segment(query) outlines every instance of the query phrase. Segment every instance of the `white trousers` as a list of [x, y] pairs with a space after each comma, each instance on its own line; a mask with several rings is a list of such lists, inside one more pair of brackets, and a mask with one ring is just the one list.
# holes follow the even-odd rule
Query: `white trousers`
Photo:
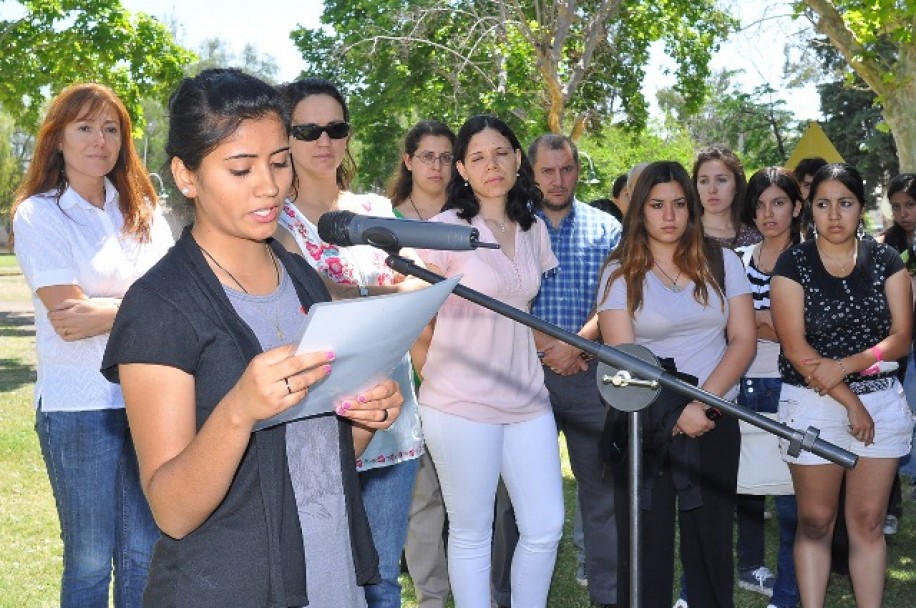
[[511, 579], [512, 606], [531, 608], [545, 607], [564, 519], [562, 485], [556, 425], [551, 411], [532, 420], [509, 424], [495, 424], [472, 421], [427, 407], [421, 407], [421, 417], [427, 445], [436, 467], [449, 520], [448, 571], [456, 608], [490, 608], [491, 547], [495, 497], [498, 480], [502, 476], [515, 510], [520, 537], [512, 562]]

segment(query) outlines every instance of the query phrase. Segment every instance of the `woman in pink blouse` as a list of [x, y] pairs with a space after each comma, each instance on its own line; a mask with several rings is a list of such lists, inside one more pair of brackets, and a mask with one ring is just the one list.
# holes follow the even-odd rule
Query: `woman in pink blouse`
[[[563, 504], [556, 428], [530, 328], [452, 295], [438, 313], [420, 390], [421, 416], [428, 447], [438, 472], [449, 519], [448, 560], [452, 590], [457, 608], [487, 608], [490, 604], [490, 550], [497, 480], [502, 476], [517, 514], [520, 537], [512, 567], [512, 605], [534, 608], [545, 605], [563, 522]], [[430, 269], [446, 276], [463, 275], [462, 284], [525, 311], [538, 291], [542, 274], [557, 265], [544, 225], [534, 216], [531, 204], [539, 204], [541, 195], [534, 183], [532, 169], [511, 129], [498, 118], [483, 115], [470, 118], [459, 131], [454, 152], [455, 163], [444, 212], [432, 220], [477, 227], [484, 241], [498, 242], [500, 250], [482, 249], [467, 252], [421, 251], [421, 257]]]

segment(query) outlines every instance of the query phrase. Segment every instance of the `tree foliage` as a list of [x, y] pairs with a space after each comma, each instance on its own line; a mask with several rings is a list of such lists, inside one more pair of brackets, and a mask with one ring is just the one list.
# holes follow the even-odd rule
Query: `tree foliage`
[[183, 69], [193, 58], [193, 54], [175, 43], [172, 36], [160, 22], [142, 13], [132, 14], [123, 8], [119, 0], [17, 0], [25, 15], [20, 18], [0, 21], [0, 104], [22, 128], [34, 128], [38, 125], [46, 97], [75, 82], [95, 81], [111, 86], [125, 103], [139, 129], [142, 125], [141, 100], [145, 95], [165, 99], [183, 75]]
[[617, 125], [605, 126], [584, 141], [579, 148], [591, 158], [598, 184], [590, 185], [586, 183], [591, 167], [586, 158], [581, 158], [582, 168], [577, 194], [580, 200], [588, 201], [600, 198], [610, 198], [613, 182], [621, 174], [628, 173], [630, 169], [640, 163], [667, 160], [679, 162], [689, 170], [696, 146], [687, 129], [680, 127], [662, 129], [659, 125], [649, 124], [643, 129], [636, 131]]
[[662, 89], [658, 94], [659, 105], [671, 123], [685, 126], [698, 149], [719, 143], [726, 145], [741, 157], [747, 169], [753, 170], [761, 167], [784, 164], [788, 157], [787, 151], [798, 138], [799, 128], [793, 114], [768, 85], [760, 85], [750, 93], [739, 90], [733, 84], [733, 78], [739, 73], [732, 71], [721, 71], [714, 74], [707, 83], [708, 97], [698, 112], [691, 113], [682, 96], [672, 89]]
[[524, 141], [545, 130], [564, 131], [576, 138], [587, 128], [598, 129], [610, 119], [624, 116], [634, 127], [646, 124], [648, 106], [640, 91], [652, 43], [660, 39], [677, 62], [678, 89], [694, 107], [701, 102], [710, 55], [734, 22], [716, 7], [714, 0], [559, 0], [551, 2], [537, 0], [326, 0], [321, 22], [330, 29], [297, 30], [291, 35], [304, 57], [309, 75], [321, 75], [338, 83], [349, 97], [355, 130], [362, 147], [360, 175], [377, 185], [396, 159], [392, 133], [401, 134], [417, 119], [434, 117], [456, 126], [473, 113], [492, 112], [507, 120]]
[[916, 114], [913, 110], [913, 101], [916, 97], [916, 4], [910, 0], [801, 0], [798, 11], [812, 20], [817, 31], [825, 36], [840, 53], [851, 68], [876, 96], [884, 117], [896, 142], [901, 171], [916, 171]]
[[848, 72], [845, 62], [836, 49], [823, 41], [815, 41], [814, 48], [823, 72], [833, 76], [818, 85], [821, 109], [824, 116], [823, 126], [826, 134], [846, 161], [856, 166], [864, 178], [870, 194], [876, 190], [883, 192], [889, 178], [899, 173], [899, 163], [894, 139], [890, 134], [883, 118], [877, 96], [856, 74]]

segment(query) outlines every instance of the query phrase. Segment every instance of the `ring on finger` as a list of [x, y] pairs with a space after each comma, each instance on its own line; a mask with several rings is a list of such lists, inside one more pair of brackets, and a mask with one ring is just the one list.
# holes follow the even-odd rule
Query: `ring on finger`
[[293, 390], [292, 392], [291, 387], [289, 383], [288, 378], [283, 378], [285, 384], [288, 392], [288, 394], [292, 394]]
[[380, 422], [384, 422], [388, 420], [389, 416], [389, 412], [388, 409], [384, 409], [383, 412], [383, 416]]

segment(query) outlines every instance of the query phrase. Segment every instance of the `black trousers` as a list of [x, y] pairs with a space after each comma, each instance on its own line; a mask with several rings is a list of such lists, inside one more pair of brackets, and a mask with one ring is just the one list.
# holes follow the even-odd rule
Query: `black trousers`
[[[670, 608], [673, 602], [675, 527], [677, 523], [680, 534], [680, 557], [685, 569], [690, 605], [705, 608], [733, 608], [734, 567], [733, 558], [733, 526], [740, 441], [737, 419], [725, 416], [718, 421], [716, 429], [697, 439], [700, 455], [699, 483], [703, 502], [702, 507], [679, 512], [672, 472], [683, 465], [674, 454], [655, 478], [650, 509], [642, 511], [642, 523], [640, 534], [642, 553], [640, 596], [645, 608]], [[629, 507], [625, 472], [618, 471], [615, 484], [616, 516], [618, 531], [618, 608], [630, 606], [629, 561]]]

